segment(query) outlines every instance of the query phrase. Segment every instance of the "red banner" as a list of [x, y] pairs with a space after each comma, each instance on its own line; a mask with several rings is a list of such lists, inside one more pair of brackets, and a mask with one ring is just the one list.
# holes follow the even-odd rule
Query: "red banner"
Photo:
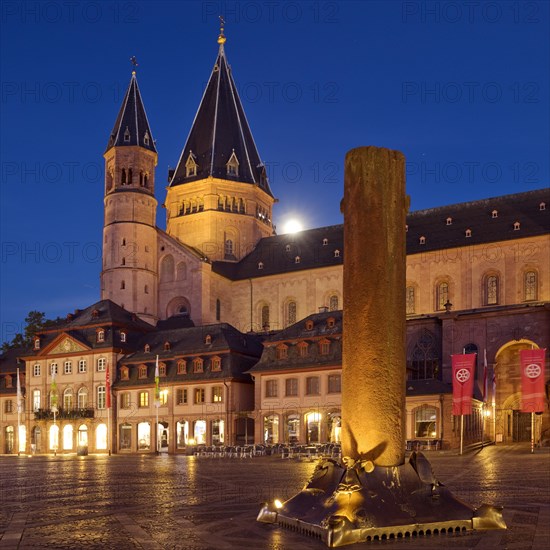
[[453, 415], [468, 415], [472, 413], [472, 400], [474, 384], [476, 354], [463, 354], [459, 355], [452, 355], [452, 374], [453, 396]]
[[520, 361], [522, 385], [522, 389], [521, 412], [543, 412], [545, 401], [545, 349], [533, 349], [531, 350], [520, 350]]

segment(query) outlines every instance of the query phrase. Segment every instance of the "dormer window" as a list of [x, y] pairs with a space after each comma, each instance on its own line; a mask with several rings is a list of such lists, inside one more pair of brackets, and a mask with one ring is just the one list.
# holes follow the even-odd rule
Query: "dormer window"
[[126, 332], [122, 331], [120, 333], [120, 339], [121, 343], [125, 343], [126, 341], [127, 336]]
[[98, 329], [96, 333], [96, 341], [99, 343], [101, 343], [105, 341], [105, 330], [103, 329]]
[[295, 264], [299, 264], [300, 262], [300, 256], [296, 256], [295, 259]]
[[40, 338], [38, 337], [37, 336], [34, 340], [34, 350], [39, 350], [40, 348]]
[[205, 337], [205, 342], [204, 342], [206, 345], [210, 345], [212, 342], [212, 338], [210, 334], [207, 334]]
[[328, 244], [328, 239], [326, 238], [324, 238], [322, 242], [323, 246], [327, 246]]
[[186, 177], [192, 177], [197, 175], [197, 170], [198, 166], [195, 160], [195, 155], [194, 155], [191, 150], [190, 152], [185, 165], [186, 169]]
[[130, 142], [130, 133], [128, 127], [126, 127], [124, 134], [124, 142], [126, 143]]
[[283, 345], [278, 346], [276, 350], [277, 359], [279, 360], [286, 359], [288, 356], [288, 346], [287, 346], [283, 344]]
[[449, 216], [446, 220], [446, 224], [447, 226], [452, 225], [452, 218], [450, 217]]
[[94, 319], [99, 317], [99, 311], [96, 309], [95, 308], [92, 312], [92, 318], [94, 318]]
[[546, 210], [546, 204], [545, 202], [541, 202], [539, 205], [539, 210], [542, 211]]
[[228, 176], [231, 176], [236, 177], [240, 174], [238, 173], [239, 169], [239, 163], [234, 150], [233, 151], [226, 165], [227, 173]]
[[149, 344], [145, 344], [144, 348], [144, 352], [147, 353], [151, 352], [150, 351], [150, 346]]
[[129, 378], [129, 369], [126, 367], [121, 367], [121, 372], [120, 370], [121, 376], [121, 380], [128, 380]]
[[313, 330], [314, 326], [314, 324], [312, 320], [307, 320], [305, 324], [305, 327], [307, 331]]
[[285, 247], [285, 251], [288, 252], [292, 251], [291, 250], [291, 245], [289, 244], [288, 243]]
[[340, 256], [340, 250], [336, 249], [334, 252], [334, 256], [335, 258], [339, 258]]
[[170, 342], [166, 341], [164, 344], [164, 351], [170, 351], [171, 347]]
[[216, 356], [211, 359], [211, 371], [213, 372], [217, 372], [221, 371], [221, 358], [217, 356]]
[[203, 364], [204, 366], [204, 362], [203, 359], [199, 358], [195, 358], [193, 361], [193, 369], [194, 373], [202, 373], [204, 369]]
[[319, 342], [319, 353], [322, 355], [328, 355], [330, 351], [330, 341], [326, 339], [324, 339]]
[[493, 210], [491, 214], [491, 217], [494, 219], [498, 217], [498, 212], [497, 210]]
[[138, 377], [139, 379], [143, 379], [147, 378], [147, 366], [145, 365], [140, 365], [138, 371]]
[[150, 143], [150, 139], [147, 129], [146, 131], [143, 139], [144, 145], [148, 146]]
[[333, 317], [329, 317], [327, 320], [327, 327], [329, 328], [333, 328], [335, 325], [335, 318]]
[[467, 229], [465, 232], [465, 236], [466, 238], [470, 238], [472, 236], [472, 232], [471, 229]]
[[405, 229], [406, 232], [408, 232], [408, 227], [409, 229], [408, 224], [406, 224]]
[[419, 244], [424, 245], [426, 243], [426, 239], [425, 236], [421, 236], [419, 239]]
[[514, 231], [516, 231], [520, 230], [520, 222], [516, 221], [514, 224]]
[[177, 363], [177, 374], [179, 375], [188, 373], [187, 372], [187, 364], [185, 360], [179, 360]]
[[264, 263], [262, 262], [258, 262], [258, 269], [260, 270], [264, 268]]

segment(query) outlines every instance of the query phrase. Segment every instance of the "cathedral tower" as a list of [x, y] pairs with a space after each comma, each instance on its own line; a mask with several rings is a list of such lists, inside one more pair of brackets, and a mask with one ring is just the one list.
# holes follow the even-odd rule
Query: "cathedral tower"
[[101, 299], [110, 299], [148, 322], [155, 324], [158, 317], [158, 277], [157, 268], [158, 264], [156, 218], [157, 202], [154, 195], [154, 175], [158, 157], [134, 71], [105, 152], [105, 177], [103, 263], [101, 278]]
[[168, 234], [198, 249], [212, 260], [238, 261], [250, 252], [260, 239], [273, 234], [272, 207], [275, 201], [269, 186], [265, 167], [260, 158], [240, 100], [224, 50], [225, 38], [222, 27], [218, 40], [219, 52], [190, 132], [176, 168], [171, 175], [166, 201]]

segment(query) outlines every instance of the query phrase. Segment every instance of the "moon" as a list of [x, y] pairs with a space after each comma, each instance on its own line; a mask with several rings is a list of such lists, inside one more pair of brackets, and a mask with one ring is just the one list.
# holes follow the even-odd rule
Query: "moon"
[[284, 224], [283, 228], [283, 232], [286, 233], [296, 233], [302, 231], [303, 229], [302, 223], [299, 220], [295, 219], [290, 219]]

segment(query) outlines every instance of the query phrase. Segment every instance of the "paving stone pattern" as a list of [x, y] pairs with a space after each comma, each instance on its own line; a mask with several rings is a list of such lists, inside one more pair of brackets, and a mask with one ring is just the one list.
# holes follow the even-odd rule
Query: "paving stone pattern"
[[[257, 523], [255, 519], [262, 503], [276, 498], [287, 499], [300, 490], [313, 471], [315, 464], [272, 457], [259, 457], [240, 459], [175, 456], [40, 456], [28, 457], [0, 456], [0, 549], [118, 549], [225, 550], [245, 548], [251, 550], [304, 550], [325, 548], [324, 543], [276, 526]], [[477, 532], [461, 535], [446, 535], [352, 545], [347, 548], [419, 549], [426, 550], [445, 548], [475, 549], [544, 550], [550, 548], [550, 449], [538, 449], [532, 455], [526, 445], [489, 447], [460, 457], [450, 452], [434, 452], [427, 455], [438, 478], [458, 497], [475, 506], [485, 503], [503, 505], [507, 531]]]

